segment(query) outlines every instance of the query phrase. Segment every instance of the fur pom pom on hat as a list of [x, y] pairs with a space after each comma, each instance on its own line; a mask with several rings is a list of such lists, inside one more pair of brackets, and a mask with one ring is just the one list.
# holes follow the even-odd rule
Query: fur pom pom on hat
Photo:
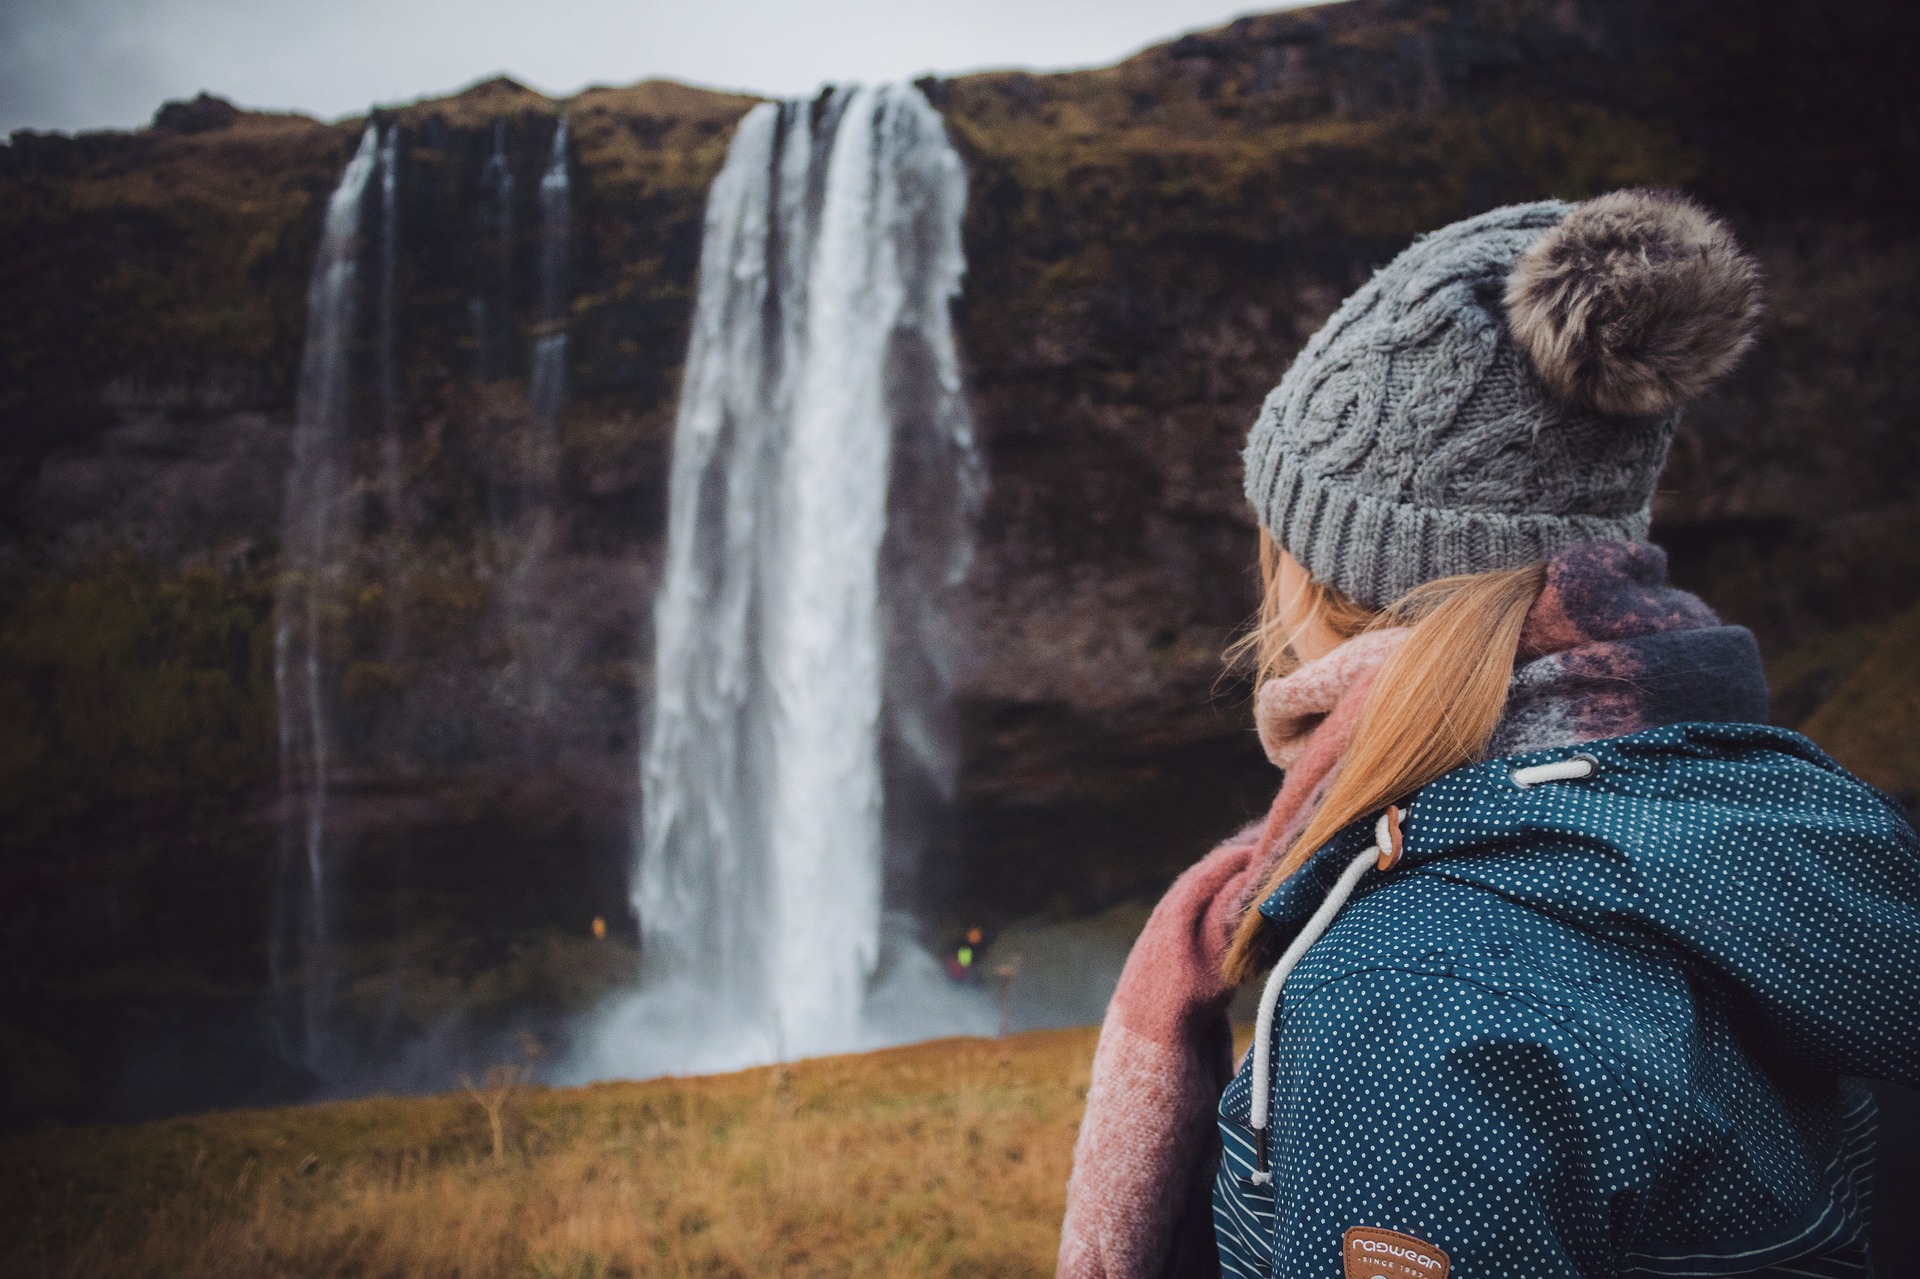
[[1673, 193], [1629, 190], [1612, 193], [1581, 204], [1525, 251], [1508, 279], [1505, 297], [1509, 325], [1546, 387], [1560, 399], [1606, 414], [1646, 417], [1668, 414], [1729, 371], [1754, 341], [1761, 308], [1760, 274], [1724, 224], [1691, 200]]
[[1427, 580], [1541, 562], [1574, 541], [1646, 538], [1651, 497], [1683, 404], [1732, 368], [1754, 339], [1760, 310], [1760, 273], [1723, 223], [1683, 196], [1623, 190], [1577, 205], [1552, 200], [1503, 208], [1450, 225], [1418, 240], [1346, 300], [1308, 344], [1263, 406], [1245, 447], [1245, 490], [1262, 523], [1315, 577], [1363, 604], [1382, 607]]

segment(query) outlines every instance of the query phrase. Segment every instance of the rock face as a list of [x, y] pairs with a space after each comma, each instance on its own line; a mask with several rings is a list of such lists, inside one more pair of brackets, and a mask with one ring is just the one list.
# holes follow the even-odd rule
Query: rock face
[[[120, 1110], [284, 1094], [283, 1047], [259, 1010], [277, 898], [272, 869], [284, 811], [276, 778], [273, 615], [309, 271], [326, 201], [364, 126], [220, 113], [189, 103], [136, 136], [17, 137], [2, 159], [19, 253], [8, 257], [5, 482], [6, 676], [5, 810], [8, 894], [9, 1019], [101, 1073], [75, 1094]], [[536, 327], [540, 192], [557, 106], [503, 80], [381, 119], [398, 137], [393, 368], [400, 506], [349, 498], [364, 553], [329, 594], [323, 627], [335, 736], [329, 821], [345, 1019], [399, 1044], [466, 1008], [469, 1021], [500, 1025], [515, 1009], [575, 1006], [633, 971], [626, 865], [674, 402], [692, 302], [706, 190], [747, 99], [654, 84], [570, 100], [569, 358], [557, 482], [542, 486], [528, 471], [536, 422], [528, 385]], [[383, 371], [378, 258], [383, 212], [369, 200], [351, 365], [356, 476], [377, 487]], [[534, 499], [551, 502], [557, 523], [532, 581], [519, 580], [518, 513]], [[182, 1061], [167, 1080], [116, 1075], [114, 1042], [132, 1035], [148, 1063], [198, 1041], [212, 1062]], [[110, 972], [106, 997], [75, 1001], [65, 982]], [[121, 1025], [134, 1005], [162, 1008], [148, 1029]], [[186, 1032], [216, 1012], [228, 1035]], [[48, 1099], [63, 1104], [62, 1070], [48, 1070]]]
[[[960, 697], [961, 783], [892, 891], [936, 920], [1092, 909], [1153, 889], [1266, 803], [1274, 783], [1219, 654], [1253, 606], [1253, 523], [1239, 494], [1238, 447], [1260, 399], [1337, 301], [1417, 233], [1502, 202], [1679, 184], [1727, 213], [1767, 267], [1771, 310], [1761, 350], [1687, 419], [1656, 513], [1679, 579], [1758, 632], [1779, 674], [1782, 718], [1822, 725], [1836, 743], [1883, 739], [1848, 727], [1920, 588], [1920, 247], [1912, 223], [1920, 132], [1906, 87], [1920, 20], [1894, 5], [1352, 0], [1190, 35], [1106, 70], [924, 82], [971, 170], [961, 345], [989, 472]], [[14, 136], [0, 161], [0, 886], [6, 941], [4, 1060], [16, 1113], [123, 1113], [295, 1092], [259, 1015], [275, 823], [271, 615], [307, 279], [325, 200], [365, 125], [243, 113], [208, 98], [165, 106], [151, 129], [130, 135]], [[408, 552], [331, 619], [345, 703], [336, 818], [351, 838], [342, 902], [348, 1002], [395, 1043], [460, 1009], [485, 1026], [576, 1004], [627, 971], [626, 867], [673, 407], [692, 303], [705, 192], [747, 99], [658, 83], [557, 102], [497, 80], [383, 117], [401, 136], [397, 327]], [[560, 109], [572, 135], [571, 331], [558, 483], [559, 533], [531, 606], [565, 646], [561, 695], [534, 715], [501, 598], [497, 513], [523, 501], [540, 175]], [[1884, 785], [1913, 787], [1912, 752], [1875, 750]], [[498, 147], [514, 180], [506, 218], [483, 174]], [[251, 1065], [210, 1073], [195, 1051]]]

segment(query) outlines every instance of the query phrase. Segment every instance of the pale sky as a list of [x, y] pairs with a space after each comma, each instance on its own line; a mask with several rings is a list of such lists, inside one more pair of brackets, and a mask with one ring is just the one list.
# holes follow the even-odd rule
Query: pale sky
[[356, 114], [370, 106], [438, 95], [501, 72], [548, 94], [564, 95], [590, 84], [624, 84], [655, 76], [784, 96], [809, 92], [825, 81], [880, 80], [999, 67], [1049, 69], [1106, 64], [1182, 32], [1215, 26], [1243, 13], [1289, 7], [1287, 0], [695, 0], [78, 0], [0, 0], [0, 135], [20, 127], [70, 130], [142, 125], [161, 102], [206, 90], [250, 107], [300, 110], [326, 119]]

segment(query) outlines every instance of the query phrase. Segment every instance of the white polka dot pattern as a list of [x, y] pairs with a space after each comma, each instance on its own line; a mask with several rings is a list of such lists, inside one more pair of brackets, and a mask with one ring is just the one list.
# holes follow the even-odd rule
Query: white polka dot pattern
[[[1219, 1105], [1223, 1155], [1215, 1189], [1216, 1234], [1225, 1275], [1328, 1279], [1341, 1275], [1340, 1235], [1354, 1225], [1401, 1231], [1442, 1247], [1461, 1279], [1621, 1275], [1862, 1275], [1874, 1112], [1856, 1074], [1920, 1085], [1920, 842], [1894, 805], [1794, 733], [1750, 725], [1693, 723], [1474, 765], [1434, 782], [1406, 805], [1406, 847], [1398, 869], [1370, 876], [1286, 983], [1272, 1039], [1272, 1185], [1255, 1185], [1246, 1062]], [[1357, 823], [1260, 907], [1289, 936], [1369, 833]], [[1514, 787], [1511, 770], [1578, 754], [1597, 760], [1593, 777]]]

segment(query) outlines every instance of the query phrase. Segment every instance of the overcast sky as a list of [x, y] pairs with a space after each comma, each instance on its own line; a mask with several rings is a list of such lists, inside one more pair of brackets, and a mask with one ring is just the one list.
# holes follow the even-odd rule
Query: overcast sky
[[623, 84], [655, 76], [774, 94], [802, 94], [829, 80], [877, 80], [996, 67], [1048, 69], [1105, 64], [1183, 31], [1215, 26], [1239, 14], [1289, 6], [1281, 0], [774, 0], [0, 0], [0, 130], [126, 127], [146, 122], [161, 102], [207, 90], [250, 107], [296, 109], [328, 119], [452, 90], [501, 72], [548, 93], [562, 96], [590, 84]]

